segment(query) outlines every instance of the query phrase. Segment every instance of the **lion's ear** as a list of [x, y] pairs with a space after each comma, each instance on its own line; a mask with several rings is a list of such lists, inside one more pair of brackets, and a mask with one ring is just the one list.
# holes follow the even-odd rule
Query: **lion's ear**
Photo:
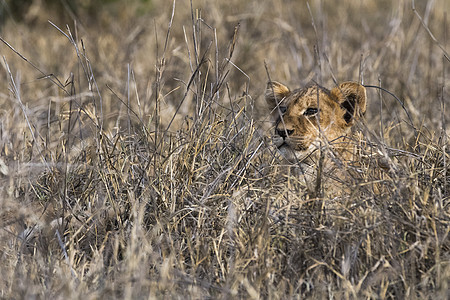
[[265, 97], [266, 101], [271, 108], [275, 108], [278, 104], [279, 105], [282, 100], [290, 94], [290, 92], [289, 88], [282, 84], [278, 82], [274, 81], [269, 81], [267, 85], [265, 93]]
[[343, 116], [344, 126], [352, 126], [357, 118], [365, 113], [366, 109], [366, 91], [365, 87], [358, 83], [352, 82], [345, 82], [331, 90], [331, 94], [335, 96], [339, 103], [343, 111]]

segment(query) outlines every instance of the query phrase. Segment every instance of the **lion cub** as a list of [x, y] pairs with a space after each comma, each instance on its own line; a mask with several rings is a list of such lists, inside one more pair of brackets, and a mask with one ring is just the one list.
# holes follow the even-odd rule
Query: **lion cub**
[[[355, 149], [351, 128], [355, 123], [366, 111], [366, 90], [362, 85], [354, 82], [345, 82], [329, 90], [318, 85], [312, 85], [302, 89], [291, 90], [283, 84], [273, 81], [268, 83], [265, 95], [266, 100], [271, 108], [275, 126], [275, 133], [273, 141], [284, 158], [301, 167], [308, 173], [308, 169], [317, 169], [321, 156], [323, 170], [330, 172], [337, 169], [341, 169], [344, 163], [354, 160]], [[316, 173], [310, 170], [310, 173]]]

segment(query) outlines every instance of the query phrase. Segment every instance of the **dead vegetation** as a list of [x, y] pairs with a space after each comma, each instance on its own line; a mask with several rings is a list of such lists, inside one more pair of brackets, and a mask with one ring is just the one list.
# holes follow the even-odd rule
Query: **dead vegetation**
[[[43, 1], [33, 1], [22, 19], [8, 19], [1, 26], [0, 138], [0, 297], [5, 298], [275, 298], [429, 298], [444, 299], [449, 296], [450, 260], [449, 158], [447, 125], [449, 88], [448, 23], [446, 0], [415, 3], [408, 1], [341, 1], [339, 5], [326, 1], [269, 2], [232, 0], [227, 2], [179, 1], [172, 5], [164, 1], [112, 1], [101, 9], [41, 5]], [[368, 88], [368, 108], [364, 122], [358, 124], [362, 139], [354, 142], [360, 147], [361, 162], [347, 173], [341, 195], [328, 194], [318, 180], [308, 186], [280, 159], [270, 141], [270, 116], [262, 98], [268, 77], [265, 64], [271, 78], [297, 86], [313, 81], [329, 86], [348, 79], [378, 86], [398, 96], [398, 100], [381, 90]], [[327, 181], [342, 180], [329, 173]]]

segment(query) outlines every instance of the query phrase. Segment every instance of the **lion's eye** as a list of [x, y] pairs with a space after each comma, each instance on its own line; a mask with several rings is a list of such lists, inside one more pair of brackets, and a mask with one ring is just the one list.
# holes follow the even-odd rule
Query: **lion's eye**
[[279, 106], [279, 109], [282, 114], [283, 114], [287, 111], [287, 107], [285, 106]]
[[307, 108], [305, 112], [304, 113], [305, 116], [312, 116], [318, 113], [318, 109], [316, 108]]

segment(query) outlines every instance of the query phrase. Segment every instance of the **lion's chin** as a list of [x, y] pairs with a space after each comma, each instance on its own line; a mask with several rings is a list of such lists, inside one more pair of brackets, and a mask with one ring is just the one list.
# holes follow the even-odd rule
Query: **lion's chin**
[[278, 151], [288, 162], [293, 163], [300, 163], [304, 160], [309, 156], [311, 152], [309, 148], [298, 147], [294, 149], [288, 144], [285, 142], [278, 146], [277, 145]]

